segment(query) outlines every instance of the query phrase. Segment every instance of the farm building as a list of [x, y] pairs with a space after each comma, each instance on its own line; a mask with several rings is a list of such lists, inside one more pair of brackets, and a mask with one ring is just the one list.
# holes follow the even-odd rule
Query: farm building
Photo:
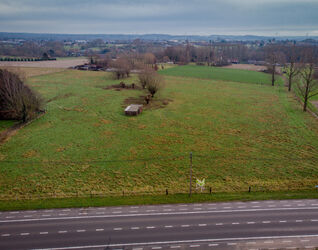
[[132, 105], [127, 106], [125, 110], [125, 114], [129, 116], [134, 116], [139, 115], [142, 111], [142, 109], [143, 105], [134, 104], [130, 104]]

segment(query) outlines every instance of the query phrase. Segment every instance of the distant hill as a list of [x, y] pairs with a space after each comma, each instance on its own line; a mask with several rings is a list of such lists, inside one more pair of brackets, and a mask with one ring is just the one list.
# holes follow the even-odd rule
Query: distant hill
[[0, 40], [14, 39], [35, 40], [89, 40], [102, 39], [108, 41], [113, 41], [117, 40], [126, 41], [131, 41], [137, 39], [152, 41], [175, 40], [203, 41], [229, 40], [234, 41], [245, 41], [266, 40], [275, 38], [277, 40], [295, 40], [300, 41], [308, 39], [313, 39], [318, 40], [318, 36], [311, 37], [303, 36], [282, 36], [276, 37], [248, 35], [237, 36], [233, 35], [212, 35], [208, 36], [186, 35], [188, 36], [182, 35], [154, 34], [143, 34], [139, 35], [127, 34], [60, 34], [38, 33], [18, 33], [0, 32]]

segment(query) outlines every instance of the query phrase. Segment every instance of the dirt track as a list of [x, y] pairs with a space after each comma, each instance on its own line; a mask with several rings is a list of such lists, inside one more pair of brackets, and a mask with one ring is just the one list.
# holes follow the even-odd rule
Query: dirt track
[[81, 58], [83, 59], [70, 59], [51, 61], [44, 61], [24, 62], [5, 61], [1, 61], [0, 63], [0, 67], [12, 66], [17, 67], [30, 67], [49, 68], [65, 68], [74, 67], [74, 66], [83, 64], [89, 62], [87, 61], [89, 60]]
[[240, 69], [256, 71], [262, 71], [266, 69], [266, 67], [264, 66], [259, 66], [251, 64], [233, 64], [231, 65], [222, 67], [225, 68]]

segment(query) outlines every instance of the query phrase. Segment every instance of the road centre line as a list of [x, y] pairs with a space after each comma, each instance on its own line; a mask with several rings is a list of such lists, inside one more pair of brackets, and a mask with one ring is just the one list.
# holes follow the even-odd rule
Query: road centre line
[[[301, 238], [318, 237], [318, 234], [314, 235], [301, 235], [279, 236], [271, 236], [249, 237], [228, 238], [208, 239], [201, 239], [191, 240], [171, 241], [149, 242], [128, 243], [118, 244], [93, 245], [79, 246], [59, 247], [55, 248], [51, 248], [41, 249], [44, 250], [58, 250], [79, 249], [79, 248], [86, 249], [98, 248], [107, 247], [113, 247], [138, 246], [149, 246], [153, 245], [174, 244], [183, 244], [181, 243], [188, 244], [195, 243], [216, 242], [233, 241], [254, 240], [280, 239], [289, 238], [291, 239], [296, 238]], [[143, 249], [141, 248], [132, 248], [135, 249]], [[312, 248], [314, 248], [314, 246], [309, 246]], [[308, 248], [310, 247], [308, 246], [304, 248]], [[33, 249], [36, 250], [38, 249]]]
[[[34, 221], [55, 220], [60, 220], [83, 219], [98, 218], [121, 217], [126, 217], [149, 216], [172, 215], [198, 214], [221, 213], [245, 212], [271, 211], [279, 211], [302, 210], [313, 210], [318, 209], [318, 207], [296, 207], [294, 208], [268, 208], [252, 209], [248, 209], [234, 210], [236, 209], [228, 210], [214, 210], [198, 211], [176, 212], [178, 211], [172, 212], [168, 212], [150, 213], [130, 214], [98, 215], [77, 216], [63, 217], [38, 218], [28, 219], [22, 219], [4, 220], [0, 221], [0, 223], [24, 222]], [[313, 221], [318, 221], [318, 220], [310, 220]]]

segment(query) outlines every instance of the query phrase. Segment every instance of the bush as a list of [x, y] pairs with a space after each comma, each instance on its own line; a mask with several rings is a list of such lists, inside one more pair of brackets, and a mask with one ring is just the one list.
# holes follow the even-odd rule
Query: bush
[[154, 96], [159, 90], [163, 88], [164, 84], [164, 80], [163, 77], [156, 72], [152, 70], [145, 70], [138, 75], [139, 78], [139, 82], [142, 88], [146, 88], [151, 95], [151, 97], [155, 97]]
[[17, 74], [4, 69], [0, 69], [0, 119], [6, 119], [21, 120], [24, 122], [31, 120], [36, 117], [39, 113], [44, 112], [41, 110], [42, 106], [42, 100], [39, 95], [23, 83], [22, 79]]

